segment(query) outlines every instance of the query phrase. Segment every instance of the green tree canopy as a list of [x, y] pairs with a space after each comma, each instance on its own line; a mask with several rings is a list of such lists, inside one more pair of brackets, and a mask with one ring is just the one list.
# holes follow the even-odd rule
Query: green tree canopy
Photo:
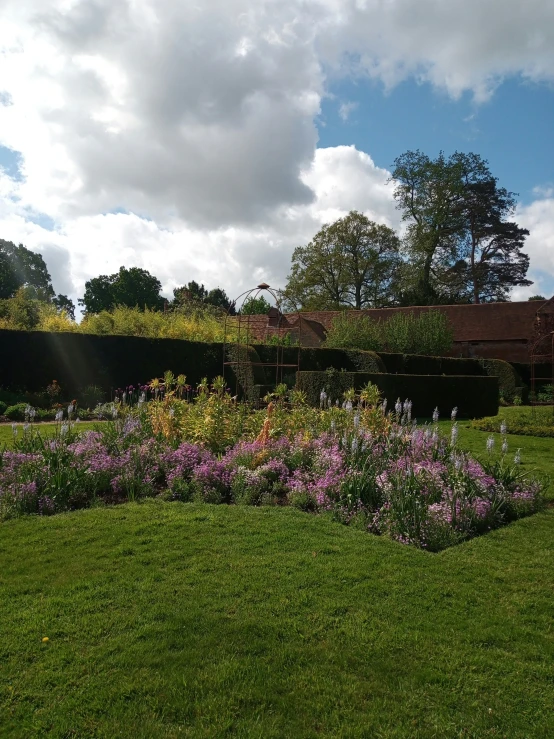
[[401, 263], [399, 238], [391, 228], [373, 222], [357, 211], [351, 211], [348, 215], [321, 229], [307, 246], [295, 248], [292, 258], [292, 267], [284, 293], [287, 305], [305, 309], [330, 310], [348, 307], [357, 309], [386, 306], [395, 301], [397, 274]]
[[118, 273], [110, 275], [101, 275], [86, 282], [84, 298], [79, 300], [88, 314], [95, 314], [105, 310], [111, 310], [118, 305], [130, 307], [137, 307], [142, 310], [146, 308], [153, 310], [158, 310], [163, 308], [164, 301], [160, 294], [161, 284], [159, 280], [144, 269], [133, 267], [128, 269], [122, 266]]
[[520, 251], [529, 232], [510, 220], [515, 208], [515, 194], [499, 187], [487, 164], [479, 155], [456, 152], [447, 159], [442, 152], [434, 161], [419, 151], [408, 151], [395, 160], [391, 178], [395, 185], [394, 196], [408, 226], [404, 243], [404, 251], [410, 266], [402, 300], [403, 304], [435, 304], [441, 302], [480, 302], [506, 299], [512, 287], [532, 284], [526, 277], [530, 258]]
[[209, 291], [202, 285], [193, 280], [186, 285], [178, 288], [174, 288], [173, 292], [174, 298], [171, 304], [173, 308], [185, 307], [189, 305], [200, 305], [211, 306], [234, 314], [234, 306], [224, 290], [218, 287]]
[[261, 295], [249, 297], [243, 304], [239, 312], [244, 315], [258, 315], [267, 314], [271, 307], [271, 305], [261, 293]]
[[38, 253], [31, 251], [21, 244], [16, 246], [13, 242], [0, 239], [0, 298], [4, 299], [14, 297], [20, 288], [29, 288], [31, 292], [27, 291], [29, 295], [32, 293], [33, 298], [48, 302], [54, 297], [54, 293], [49, 272], [42, 256]]

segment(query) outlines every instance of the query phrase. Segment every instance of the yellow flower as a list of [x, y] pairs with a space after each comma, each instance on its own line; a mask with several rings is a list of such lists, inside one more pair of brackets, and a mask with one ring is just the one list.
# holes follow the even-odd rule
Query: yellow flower
[[49, 642], [49, 637], [46, 636], [42, 638], [42, 642], [44, 643]]

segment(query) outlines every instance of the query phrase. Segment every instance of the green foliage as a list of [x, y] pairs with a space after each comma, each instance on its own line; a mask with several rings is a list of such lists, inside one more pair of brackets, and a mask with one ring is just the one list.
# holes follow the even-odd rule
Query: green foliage
[[321, 229], [307, 246], [295, 248], [292, 258], [292, 267], [284, 293], [285, 301], [294, 309], [331, 310], [343, 307], [363, 308], [390, 305], [396, 286], [396, 277], [400, 263], [399, 248], [400, 242], [395, 232], [387, 226], [374, 223], [358, 211], [351, 211], [348, 215]]
[[249, 297], [243, 304], [240, 309], [241, 314], [246, 315], [266, 315], [270, 309], [271, 305], [264, 296], [265, 295], [259, 294], [261, 295]]
[[96, 385], [87, 385], [79, 394], [80, 405], [86, 408], [91, 408], [93, 409], [100, 404], [104, 402], [105, 398], [105, 393], [102, 389]]
[[194, 385], [205, 375], [213, 377], [221, 374], [223, 357], [221, 344], [170, 339], [154, 339], [130, 336], [98, 336], [94, 334], [0, 331], [0, 342], [3, 351], [10, 358], [10, 362], [0, 362], [0, 385], [9, 388], [20, 388], [30, 391], [41, 391], [56, 378], [63, 389], [66, 401], [78, 397], [82, 389], [90, 385], [98, 386], [107, 394], [113, 393], [114, 389], [132, 384], [136, 385], [147, 382], [153, 377], [160, 377], [168, 366], [175, 368], [176, 373], [186, 372], [189, 383]]
[[65, 312], [70, 320], [75, 320], [75, 306], [72, 300], [66, 296], [61, 294], [59, 294], [51, 300], [56, 309], [60, 314], [63, 310]]
[[396, 312], [387, 320], [374, 320], [367, 316], [345, 312], [335, 318], [327, 334], [324, 346], [369, 350], [418, 354], [439, 355], [451, 349], [453, 341], [453, 330], [447, 317], [442, 312], [429, 310], [419, 314]]
[[40, 301], [35, 298], [29, 296], [28, 289], [21, 287], [17, 291], [13, 297], [0, 301], [0, 327], [12, 328], [16, 330], [31, 330], [37, 327], [40, 321]]
[[314, 407], [319, 406], [321, 393], [324, 389], [328, 397], [334, 402], [343, 398], [345, 392], [351, 388], [360, 390], [369, 382], [378, 387], [383, 397], [387, 400], [389, 409], [393, 408], [398, 397], [402, 400], [408, 399], [413, 402], [412, 413], [414, 417], [430, 417], [435, 407], [439, 408], [440, 414], [449, 416], [453, 408], [457, 406], [459, 418], [475, 418], [498, 413], [498, 381], [497, 377], [473, 376], [437, 376], [386, 374], [359, 372], [339, 372], [332, 370], [327, 372], [301, 371], [297, 373], [297, 388], [306, 394], [307, 402]]
[[527, 436], [548, 437], [554, 437], [554, 407], [523, 407], [506, 409], [502, 414], [477, 420], [472, 423], [473, 428], [483, 431], [493, 432], [499, 432], [501, 424], [505, 424], [505, 433]]
[[7, 410], [7, 405], [5, 402], [1, 401], [0, 402], [0, 416], [5, 414], [6, 408]]
[[535, 295], [528, 298], [528, 301], [541, 301], [543, 302], [547, 300], [543, 295]]
[[84, 298], [78, 301], [84, 307], [87, 314], [97, 314], [103, 311], [109, 311], [118, 306], [125, 306], [131, 308], [158, 310], [163, 308], [164, 300], [160, 295], [161, 287], [161, 282], [147, 271], [136, 267], [128, 268], [121, 266], [119, 272], [111, 275], [101, 275], [86, 282]]
[[30, 297], [39, 300], [48, 301], [54, 297], [54, 292], [51, 282], [51, 278], [46, 265], [41, 255], [28, 249], [21, 244], [17, 246], [12, 242], [0, 239], [0, 300], [14, 297], [20, 288], [28, 288], [30, 292]]
[[530, 258], [520, 250], [529, 232], [509, 220], [515, 209], [515, 194], [499, 188], [486, 163], [479, 155], [456, 152], [446, 159], [442, 151], [434, 161], [420, 151], [407, 151], [395, 160], [391, 178], [395, 185], [394, 196], [408, 226], [403, 248], [411, 265], [402, 300], [404, 305], [429, 305], [445, 302], [478, 302], [506, 299], [511, 286], [532, 284], [526, 277]]
[[481, 360], [486, 373], [490, 376], [497, 376], [499, 379], [499, 388], [500, 396], [509, 402], [513, 401], [515, 397], [521, 397], [522, 389], [522, 382], [516, 371], [512, 365], [504, 360], [494, 359]]

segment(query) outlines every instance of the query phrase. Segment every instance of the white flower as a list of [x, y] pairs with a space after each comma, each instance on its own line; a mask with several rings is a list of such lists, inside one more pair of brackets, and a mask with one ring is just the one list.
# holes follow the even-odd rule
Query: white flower
[[25, 423], [23, 427], [23, 430], [25, 434], [29, 429], [30, 427], [29, 423]]
[[358, 447], [358, 440], [355, 438], [353, 438], [351, 446], [352, 453], [354, 453], [357, 451]]
[[506, 454], [508, 451], [508, 442], [506, 438], [504, 438], [503, 441], [501, 448], [502, 454]]
[[459, 408], [455, 407], [452, 409], [451, 416], [451, 420], [452, 422], [456, 421], [457, 413], [458, 413], [458, 409]]
[[346, 400], [345, 406], [344, 406], [347, 412], [351, 412], [353, 409], [353, 405], [351, 401], [349, 399], [347, 402]]
[[487, 450], [489, 453], [493, 451], [495, 444], [495, 440], [493, 436], [489, 436], [487, 440], [486, 445]]
[[64, 436], [67, 434], [68, 430], [68, 425], [67, 423], [63, 423], [60, 430], [61, 435]]
[[457, 423], [454, 423], [451, 430], [451, 445], [455, 447], [458, 437], [458, 435], [459, 431]]
[[58, 422], [62, 421], [63, 417], [63, 412], [64, 411], [60, 410], [56, 413], [55, 417], [55, 421]]
[[360, 420], [360, 416], [359, 414], [355, 414], [353, 418], [354, 429], [355, 428], [357, 429], [359, 426]]
[[514, 459], [514, 463], [516, 464], [520, 464], [521, 462], [521, 448], [518, 448], [515, 454]]
[[381, 405], [383, 413], [387, 412], [386, 411], [387, 405], [387, 400], [386, 397], [383, 401], [382, 406]]
[[324, 409], [325, 405], [327, 399], [327, 395], [325, 389], [326, 388], [323, 388], [320, 394], [320, 407]]
[[434, 423], [437, 423], [439, 419], [439, 412], [438, 407], [436, 407], [433, 413], [433, 414], [432, 418]]
[[12, 423], [11, 426], [13, 435], [16, 436], [17, 436], [18, 432], [18, 427], [16, 423]]
[[335, 432], [336, 428], [336, 424], [335, 420], [331, 420], [330, 428], [332, 432]]
[[398, 416], [399, 415], [402, 413], [402, 403], [400, 400], [400, 398], [398, 398], [395, 405], [395, 412]]

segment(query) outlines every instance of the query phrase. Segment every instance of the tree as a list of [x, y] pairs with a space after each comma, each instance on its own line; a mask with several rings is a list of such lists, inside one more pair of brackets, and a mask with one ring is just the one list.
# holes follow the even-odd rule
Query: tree
[[58, 311], [64, 311], [71, 320], [75, 320], [75, 306], [72, 300], [66, 296], [61, 294], [59, 294], [51, 300], [55, 306]]
[[84, 298], [78, 301], [85, 309], [87, 313], [99, 313], [104, 310], [112, 310], [117, 306], [137, 307], [142, 310], [146, 308], [153, 310], [159, 310], [163, 308], [164, 301], [160, 295], [161, 287], [160, 281], [146, 270], [134, 267], [128, 269], [122, 266], [117, 274], [108, 275], [101, 275], [86, 282]]
[[292, 267], [284, 293], [287, 304], [314, 310], [331, 310], [346, 307], [358, 309], [390, 305], [396, 292], [396, 280], [401, 261], [400, 256], [400, 242], [395, 232], [387, 226], [374, 223], [358, 211], [351, 211], [348, 215], [329, 225], [324, 225], [307, 246], [295, 248], [292, 258]]
[[271, 307], [270, 304], [264, 296], [260, 294], [256, 297], [252, 296], [247, 299], [243, 304], [241, 308], [240, 313], [244, 315], [258, 315], [267, 314]]
[[41, 255], [28, 249], [21, 244], [17, 246], [12, 242], [0, 239], [0, 298], [7, 298], [14, 297], [20, 288], [30, 288], [34, 299], [50, 302], [55, 295], [47, 267]]
[[210, 290], [205, 300], [206, 303], [230, 313], [231, 315], [235, 315], [235, 307], [233, 302], [228, 297], [225, 291], [218, 287], [217, 288]]
[[544, 296], [540, 295], [536, 295], [528, 298], [528, 301], [545, 301], [547, 300]]
[[402, 303], [435, 304], [439, 302], [477, 302], [506, 299], [512, 286], [533, 284], [526, 279], [529, 260], [521, 251], [529, 231], [508, 220], [515, 208], [515, 194], [499, 187], [486, 162], [479, 155], [456, 152], [447, 159], [442, 152], [434, 161], [420, 152], [409, 151], [396, 159], [391, 177], [395, 184], [394, 196], [408, 226], [403, 246], [411, 267], [412, 283], [404, 292]]
[[227, 295], [224, 290], [218, 287], [213, 289], [208, 292], [204, 285], [199, 285], [196, 281], [191, 281], [185, 286], [173, 289], [174, 298], [172, 302], [172, 307], [177, 307], [207, 305], [227, 311], [234, 315], [234, 305]]

